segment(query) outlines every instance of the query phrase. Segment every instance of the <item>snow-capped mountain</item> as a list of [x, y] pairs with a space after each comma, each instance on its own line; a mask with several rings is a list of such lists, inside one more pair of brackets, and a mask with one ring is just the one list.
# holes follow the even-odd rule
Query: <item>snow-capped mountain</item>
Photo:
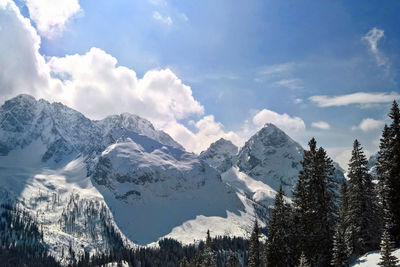
[[0, 110], [0, 200], [15, 203], [43, 227], [44, 241], [56, 257], [65, 259], [64, 250], [75, 251], [70, 257], [78, 256], [86, 251], [97, 253], [112, 247], [143, 245], [151, 244], [164, 237], [174, 238], [186, 244], [205, 237], [206, 230], [211, 229], [213, 235], [229, 235], [246, 236], [255, 218], [259, 219], [260, 225], [264, 227], [277, 190], [282, 183], [289, 198], [296, 182], [303, 153], [302, 147], [274, 125], [268, 124], [248, 140], [240, 150], [228, 140], [220, 139], [199, 155], [187, 152], [167, 134], [154, 128], [149, 121], [131, 114], [114, 115], [98, 121], [90, 120], [80, 113], [60, 103], [50, 103], [44, 100], [37, 100], [28, 95], [20, 95], [4, 103]]
[[221, 172], [224, 172], [230, 168], [235, 163], [238, 150], [238, 147], [234, 145], [231, 141], [222, 138], [211, 144], [209, 148], [201, 153], [199, 157], [201, 159], [212, 167], [216, 169]]
[[255, 179], [263, 182], [277, 191], [281, 183], [287, 195], [291, 196], [291, 191], [296, 183], [301, 166], [300, 162], [303, 157], [303, 149], [298, 143], [293, 140], [281, 130], [273, 124], [267, 124], [249, 139], [241, 149], [238, 155], [237, 165], [240, 171]]
[[80, 113], [59, 103], [50, 103], [44, 100], [37, 100], [27, 95], [21, 95], [5, 102], [0, 109], [0, 194], [3, 200], [15, 203], [43, 227], [44, 241], [58, 259], [69, 248], [78, 256], [86, 251], [93, 253], [115, 246], [153, 243], [164, 237], [172, 237], [187, 243], [204, 237], [207, 230], [211, 227], [214, 235], [245, 235], [255, 216], [260, 215], [262, 226], [265, 219], [265, 208], [238, 192], [222, 181], [219, 172], [193, 154], [187, 152], [167, 134], [154, 128], [150, 122], [137, 116], [126, 114], [112, 116], [100, 121], [92, 121]]
[[152, 124], [147, 120], [138, 116], [128, 113], [124, 113], [120, 115], [113, 115], [109, 116], [102, 120], [94, 122], [103, 130], [103, 137], [109, 134], [113, 130], [122, 128], [148, 137], [157, 141], [162, 144], [164, 144], [181, 150], [185, 149], [167, 134], [165, 132], [156, 130]]
[[[228, 141], [222, 139], [214, 143], [205, 151], [200, 154], [200, 158], [221, 172], [222, 179], [227, 184], [231, 185], [238, 192], [257, 202], [267, 206], [273, 205], [274, 197], [281, 184], [288, 197], [291, 197], [294, 188], [296, 184], [301, 166], [300, 162], [303, 158], [304, 149], [298, 143], [293, 140], [285, 133], [273, 124], [267, 124], [252, 136], [238, 152], [235, 146]], [[334, 163], [335, 169], [335, 178], [338, 180], [344, 179], [343, 171], [337, 163]]]

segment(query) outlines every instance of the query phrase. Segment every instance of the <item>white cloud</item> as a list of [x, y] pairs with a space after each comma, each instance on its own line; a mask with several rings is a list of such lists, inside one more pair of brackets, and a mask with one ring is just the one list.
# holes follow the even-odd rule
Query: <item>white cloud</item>
[[267, 66], [262, 69], [258, 74], [261, 75], [272, 75], [286, 73], [292, 70], [294, 66], [294, 63], [290, 62], [286, 63]]
[[[222, 137], [230, 140], [239, 146], [243, 144], [244, 140], [254, 133], [267, 122], [273, 123], [289, 133], [301, 132], [306, 128], [302, 119], [264, 109], [255, 114], [250, 122], [245, 122], [242, 130], [237, 132], [229, 131], [211, 115], [204, 116], [197, 120], [188, 117], [203, 115], [204, 107], [194, 98], [190, 87], [186, 85], [169, 69], [147, 71], [142, 78], [138, 78], [135, 72], [127, 67], [119, 66], [117, 59], [99, 48], [91, 48], [87, 53], [48, 58], [47, 63], [43, 56], [39, 54], [40, 38], [30, 21], [22, 16], [13, 1], [0, 0], [0, 21], [3, 29], [0, 33], [0, 48], [8, 53], [0, 53], [0, 84], [2, 101], [21, 93], [29, 93], [38, 98], [43, 98], [53, 101], [59, 101], [81, 112], [90, 118], [99, 119], [111, 114], [126, 112], [133, 113], [148, 119], [159, 129], [164, 130], [190, 151], [200, 152], [208, 147], [210, 143]], [[193, 129], [188, 129], [181, 121], [189, 118], [192, 122], [187, 124]]]
[[400, 95], [396, 92], [386, 93], [374, 93], [358, 92], [357, 93], [335, 96], [329, 96], [323, 95], [313, 96], [308, 99], [315, 103], [320, 107], [343, 106], [354, 104], [367, 104], [386, 103], [391, 102], [394, 100], [400, 99]]
[[267, 109], [263, 109], [255, 114], [252, 120], [253, 124], [258, 127], [261, 127], [267, 123], [271, 123], [277, 126], [286, 132], [292, 133], [303, 131], [306, 129], [304, 121], [298, 117], [292, 117], [285, 113], [281, 114], [275, 112]]
[[299, 98], [296, 98], [294, 101], [295, 104], [299, 104], [303, 102], [303, 99]]
[[198, 153], [208, 148], [210, 144], [216, 141], [221, 138], [224, 138], [231, 141], [238, 146], [244, 145], [244, 138], [240, 135], [232, 131], [225, 131], [223, 126], [220, 122], [216, 122], [213, 115], [204, 116], [204, 117], [194, 123], [195, 131], [191, 131], [181, 124], [172, 123], [168, 125], [164, 128], [174, 139], [179, 141], [185, 148], [191, 151]]
[[379, 129], [383, 127], [384, 123], [385, 122], [377, 120], [370, 118], [366, 118], [362, 120], [358, 126], [353, 126], [352, 129], [355, 130], [359, 129], [365, 132]]
[[317, 121], [319, 122], [313, 122], [311, 126], [315, 128], [321, 129], [322, 130], [326, 130], [330, 129], [330, 125], [326, 122], [322, 121]]
[[156, 20], [168, 25], [171, 25], [173, 22], [170, 16], [165, 16], [161, 15], [158, 11], [154, 11], [153, 14], [153, 18]]
[[31, 19], [35, 22], [38, 30], [40, 34], [48, 38], [53, 38], [59, 36], [63, 32], [65, 28], [65, 24], [75, 15], [81, 10], [78, 0], [26, 0], [26, 4], [29, 10], [30, 15]]
[[382, 66], [387, 64], [387, 58], [379, 51], [378, 47], [378, 43], [380, 39], [384, 37], [384, 31], [375, 27], [374, 26], [364, 37], [363, 35], [362, 40], [366, 41], [368, 43], [370, 51], [374, 56], [377, 62], [378, 66]]
[[293, 78], [295, 79], [284, 79], [274, 82], [274, 86], [275, 85], [288, 88], [293, 90], [305, 88], [302, 85], [302, 80], [297, 78]]
[[32, 26], [29, 20], [25, 18], [20, 14], [19, 10], [13, 1], [0, 0], [0, 25], [2, 25], [2, 29], [0, 32], [0, 63], [0, 82], [1, 100], [7, 99], [17, 94], [25, 92], [28, 90], [32, 93], [38, 95], [41, 90], [49, 86], [49, 71], [44, 59], [38, 52], [41, 41], [35, 30]]
[[48, 63], [52, 72], [53, 76], [60, 78], [62, 86], [57, 89], [57, 98], [62, 99], [64, 103], [82, 112], [92, 118], [100, 119], [107, 115], [125, 112], [130, 112], [147, 118], [160, 127], [170, 122], [179, 120], [193, 114], [203, 114], [204, 108], [193, 98], [191, 89], [187, 86], [169, 69], [148, 71], [143, 78], [138, 79], [135, 72], [127, 67], [117, 66], [117, 59], [98, 48], [92, 48], [85, 55], [70, 55], [63, 57], [52, 57]]

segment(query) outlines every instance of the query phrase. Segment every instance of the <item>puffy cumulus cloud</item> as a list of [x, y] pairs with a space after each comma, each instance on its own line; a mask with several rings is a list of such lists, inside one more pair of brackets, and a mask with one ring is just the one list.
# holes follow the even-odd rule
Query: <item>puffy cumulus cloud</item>
[[386, 93], [376, 93], [358, 92], [356, 93], [348, 94], [336, 96], [330, 96], [322, 95], [312, 96], [308, 99], [321, 107], [342, 106], [346, 106], [352, 104], [361, 104], [366, 105], [371, 104], [388, 103], [394, 100], [400, 99], [400, 95], [396, 92]]
[[39, 95], [39, 90], [48, 87], [50, 78], [48, 68], [43, 57], [38, 52], [41, 41], [35, 30], [32, 26], [29, 20], [23, 17], [14, 2], [10, 0], [0, 0], [0, 51], [0, 76], [1, 100], [9, 98], [16, 94], [25, 92], [28, 90], [33, 94]]
[[29, 10], [30, 15], [31, 19], [35, 22], [38, 30], [40, 34], [48, 38], [52, 38], [58, 36], [64, 31], [65, 25], [70, 19], [72, 17], [81, 10], [78, 0], [56, 0], [58, 1], [50, 0], [26, 0], [26, 4]]
[[296, 134], [305, 130], [305, 123], [301, 118], [297, 117], [292, 117], [285, 113], [281, 114], [275, 112], [267, 109], [263, 109], [255, 114], [252, 120], [253, 124], [257, 127], [261, 127], [267, 123], [272, 123], [286, 132], [293, 134]]
[[319, 122], [313, 122], [311, 125], [312, 127], [317, 128], [322, 130], [326, 130], [330, 129], [330, 125], [326, 122], [322, 121], [317, 121]]
[[267, 122], [273, 123], [289, 133], [305, 130], [305, 124], [300, 118], [278, 113], [265, 109], [257, 113], [251, 120], [244, 123], [243, 129], [237, 132], [225, 130], [223, 125], [211, 115], [201, 117], [195, 121], [186, 125], [181, 121], [193, 115], [200, 116], [204, 113], [204, 108], [199, 102], [195, 100], [190, 87], [186, 85], [169, 69], [147, 71], [142, 78], [138, 78], [135, 72], [127, 67], [119, 66], [116, 58], [102, 50], [97, 48], [92, 48], [85, 54], [68, 55], [61, 57], [51, 57], [46, 60], [39, 52], [40, 44], [40, 38], [30, 21], [21, 15], [14, 2], [6, 0], [0, 0], [0, 20], [1, 24], [0, 39], [0, 48], [8, 53], [0, 53], [0, 93], [2, 101], [21, 93], [29, 93], [38, 98], [43, 98], [53, 101], [59, 101], [81, 112], [90, 118], [99, 119], [111, 114], [130, 112], [149, 119], [157, 128], [165, 131], [184, 146], [187, 150], [199, 153], [221, 137], [228, 139], [239, 146]]
[[183, 125], [178, 123], [171, 123], [165, 127], [166, 132], [168, 132], [174, 139], [179, 141], [185, 148], [196, 153], [200, 153], [208, 148], [210, 144], [216, 141], [221, 138], [224, 138], [231, 141], [236, 145], [239, 146], [243, 145], [245, 139], [238, 133], [231, 131], [225, 131], [224, 126], [220, 123], [216, 121], [213, 115], [207, 115], [202, 118], [196, 122], [192, 122], [192, 123], [196, 131], [191, 131]]
[[143, 78], [138, 79], [134, 70], [121, 66], [117, 66], [117, 59], [98, 48], [93, 48], [84, 55], [75, 54], [63, 57], [52, 57], [48, 62], [53, 77], [60, 79], [62, 86], [55, 89], [59, 92], [52, 94], [68, 105], [82, 112], [91, 118], [100, 119], [110, 114], [116, 114], [124, 112], [130, 112], [147, 118], [161, 128], [172, 121], [179, 120], [193, 114], [201, 114], [205, 111], [203, 107], [192, 95], [191, 88], [183, 84], [181, 80], [169, 69], [148, 71]]
[[370, 118], [365, 118], [367, 119], [363, 119], [358, 126], [353, 126], [352, 129], [355, 130], [359, 129], [365, 132], [379, 129], [383, 127], [384, 123], [385, 122], [377, 120]]

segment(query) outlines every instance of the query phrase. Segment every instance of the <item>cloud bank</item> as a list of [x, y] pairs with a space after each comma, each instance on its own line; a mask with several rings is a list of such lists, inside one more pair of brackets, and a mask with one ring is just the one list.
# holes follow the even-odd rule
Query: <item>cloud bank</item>
[[320, 107], [345, 106], [353, 104], [369, 104], [388, 103], [393, 102], [391, 101], [400, 99], [400, 94], [395, 92], [387, 93], [375, 93], [357, 92], [357, 93], [335, 96], [319, 95], [310, 97], [309, 100], [316, 104]]

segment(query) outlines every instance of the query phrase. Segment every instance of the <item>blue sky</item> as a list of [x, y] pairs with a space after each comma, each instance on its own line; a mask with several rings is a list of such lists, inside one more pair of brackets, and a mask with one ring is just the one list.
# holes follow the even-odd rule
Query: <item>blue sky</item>
[[[148, 118], [158, 127], [168, 132], [189, 150], [199, 152], [220, 137], [230, 138], [239, 145], [266, 122], [276, 123], [304, 146], [313, 135], [325, 147], [333, 158], [345, 166], [354, 139], [358, 138], [369, 154], [376, 151], [381, 130], [393, 99], [399, 99], [399, 79], [400, 15], [400, 1], [216, 1], [122, 0], [108, 1], [62, 0], [56, 5], [51, 1], [19, 0], [14, 2], [19, 12], [29, 20], [31, 28], [27, 34], [41, 38], [35, 56], [49, 73], [40, 78], [51, 88], [46, 93], [30, 88], [14, 88], [3, 94], [4, 98], [23, 92], [63, 102], [94, 118], [117, 112], [132, 112]], [[133, 100], [115, 109], [117, 102], [104, 99], [94, 100], [89, 109], [77, 99], [89, 91], [95, 96], [98, 85], [105, 99], [117, 95], [122, 82], [128, 79], [133, 79], [126, 91], [136, 86], [133, 71], [139, 81], [137, 88], [145, 87], [151, 94], [133, 96]], [[85, 73], [84, 67], [96, 66], [96, 73], [88, 72], [88, 79], [100, 81], [87, 85], [80, 73]], [[132, 71], [122, 80], [118, 66], [123, 66]], [[164, 99], [170, 101], [166, 108], [152, 107]], [[9, 13], [1, 22], [3, 29], [11, 18]], [[9, 0], [0, 0], [8, 9], [14, 4]], [[9, 58], [1, 58], [3, 67]], [[166, 112], [172, 112], [172, 116], [164, 116]], [[111, 75], [109, 80], [103, 81], [106, 76]], [[92, 58], [99, 58], [94, 65]], [[77, 55], [73, 59], [66, 55]]]

